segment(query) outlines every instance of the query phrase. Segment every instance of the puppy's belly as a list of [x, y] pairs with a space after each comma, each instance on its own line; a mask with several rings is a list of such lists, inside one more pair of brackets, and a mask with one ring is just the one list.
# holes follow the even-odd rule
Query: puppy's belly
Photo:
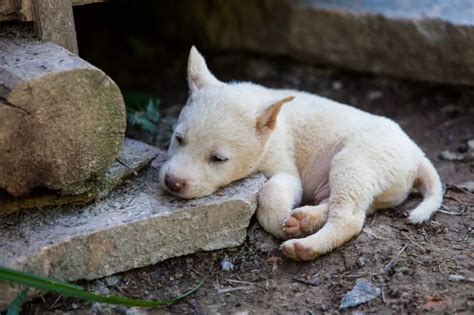
[[302, 173], [303, 189], [303, 203], [308, 204], [319, 204], [323, 200], [329, 197], [330, 193], [329, 176], [330, 164], [332, 157], [323, 159], [320, 159], [312, 163], [305, 172]]

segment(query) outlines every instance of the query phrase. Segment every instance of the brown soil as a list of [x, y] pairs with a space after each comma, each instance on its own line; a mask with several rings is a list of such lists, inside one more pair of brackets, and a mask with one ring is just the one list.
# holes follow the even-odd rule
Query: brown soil
[[[343, 312], [392, 313], [472, 313], [474, 309], [474, 282], [467, 280], [456, 282], [447, 280], [451, 274], [464, 275], [466, 279], [474, 277], [474, 255], [472, 239], [474, 232], [474, 194], [455, 188], [458, 183], [474, 180], [474, 162], [442, 161], [437, 157], [442, 150], [466, 151], [466, 141], [474, 138], [474, 90], [470, 88], [434, 85], [344, 72], [340, 70], [314, 67], [285, 60], [237, 54], [212, 55], [209, 63], [215, 74], [222, 79], [252, 80], [269, 86], [301, 89], [310, 91], [396, 120], [421, 147], [433, 161], [448, 188], [444, 201], [444, 213], [438, 212], [429, 223], [417, 227], [406, 223], [406, 215], [420, 200], [420, 196], [412, 196], [401, 206], [393, 210], [382, 211], [368, 217], [364, 230], [360, 235], [342, 247], [312, 262], [300, 263], [283, 258], [278, 249], [279, 244], [267, 234], [254, 221], [249, 229], [249, 236], [243, 245], [237, 248], [196, 254], [173, 259], [145, 268], [118, 274], [118, 283], [107, 288], [104, 280], [82, 283], [90, 290], [110, 292], [136, 298], [169, 298], [185, 291], [205, 276], [209, 276], [203, 287], [191, 297], [175, 305], [150, 311], [151, 314], [173, 313], [220, 314], [284, 314], [289, 313], [304, 314], [337, 313], [342, 298], [355, 284], [357, 280], [363, 277], [382, 289], [383, 294], [374, 300]], [[25, 305], [24, 314], [61, 313], [126, 314], [125, 309], [104, 307], [54, 295], [48, 295]], [[178, 88], [162, 91], [163, 103], [170, 106], [185, 100], [184, 67], [178, 67], [182, 73], [176, 74], [181, 82]], [[222, 259], [231, 262], [236, 268], [232, 271], [222, 271], [221, 266]], [[177, 106], [168, 109], [169, 115], [176, 115]]]

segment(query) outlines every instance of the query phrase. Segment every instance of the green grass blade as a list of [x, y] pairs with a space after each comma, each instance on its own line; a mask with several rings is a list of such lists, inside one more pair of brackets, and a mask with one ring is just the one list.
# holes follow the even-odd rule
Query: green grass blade
[[26, 299], [27, 297], [28, 289], [25, 289], [19, 294], [17, 296], [12, 302], [9, 306], [7, 311], [6, 315], [17, 315], [20, 313], [22, 305]]
[[0, 280], [2, 279], [1, 277], [24, 277], [33, 280], [42, 281], [46, 281], [52, 284], [62, 285], [63, 286], [81, 290], [84, 290], [81, 286], [73, 284], [60, 280], [52, 278], [49, 278], [37, 275], [30, 273], [23, 272], [8, 268], [2, 267], [0, 265]]
[[10, 269], [8, 268], [0, 267], [0, 280], [8, 281], [33, 287], [50, 292], [54, 292], [62, 295], [95, 302], [118, 305], [142, 307], [153, 307], [167, 305], [174, 303], [196, 292], [203, 284], [206, 279], [205, 278], [197, 285], [186, 293], [171, 300], [160, 300], [156, 301], [126, 298], [114, 295], [108, 296], [98, 295], [85, 291], [82, 287], [74, 285], [61, 281]]

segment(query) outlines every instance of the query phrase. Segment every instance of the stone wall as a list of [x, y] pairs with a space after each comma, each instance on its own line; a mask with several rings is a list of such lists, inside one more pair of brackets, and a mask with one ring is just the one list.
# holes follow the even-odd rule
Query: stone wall
[[294, 0], [230, 0], [226, 1], [206, 0], [185, 0], [173, 5], [168, 3], [165, 13], [159, 18], [160, 31], [165, 38], [194, 41], [214, 48], [242, 50], [274, 55], [283, 55], [313, 63], [328, 64], [359, 71], [370, 72], [421, 80], [470, 85], [474, 85], [474, 2], [468, 0], [450, 1], [436, 0], [417, 2], [407, 0], [382, 2], [373, 0], [357, 1]]

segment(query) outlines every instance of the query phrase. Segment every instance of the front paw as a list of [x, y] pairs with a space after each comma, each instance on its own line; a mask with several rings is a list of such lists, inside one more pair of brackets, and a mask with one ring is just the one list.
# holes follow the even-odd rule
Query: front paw
[[292, 215], [290, 215], [285, 221], [283, 225], [282, 229], [286, 236], [286, 238], [294, 238], [301, 237], [303, 234], [300, 227], [300, 221]]
[[296, 240], [292, 239], [294, 240], [289, 240], [284, 242], [280, 247], [280, 249], [286, 257], [299, 261], [307, 261], [312, 260], [319, 256], [317, 252], [309, 246], [305, 246], [300, 240]]

